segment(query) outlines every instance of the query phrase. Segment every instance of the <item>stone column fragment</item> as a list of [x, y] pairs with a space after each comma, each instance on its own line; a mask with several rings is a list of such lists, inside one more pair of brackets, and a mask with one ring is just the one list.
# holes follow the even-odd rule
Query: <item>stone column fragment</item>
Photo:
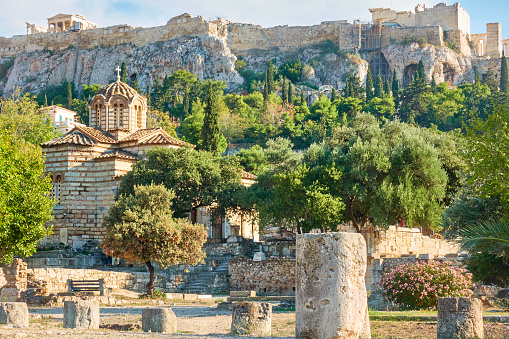
[[296, 338], [303, 339], [328, 339], [339, 338], [346, 339], [371, 338], [370, 334], [366, 287], [364, 278], [367, 266], [367, 251], [365, 241], [361, 234], [339, 232], [335, 233], [298, 235], [296, 245]]
[[99, 321], [100, 313], [99, 302], [96, 300], [79, 300], [75, 301], [64, 301], [64, 309], [63, 328], [97, 329], [99, 329]]
[[231, 332], [236, 335], [246, 335], [267, 336], [271, 336], [271, 327], [272, 305], [268, 303], [246, 302], [242, 302], [240, 303], [234, 303], [232, 311], [232, 319]]
[[482, 303], [480, 299], [474, 298], [439, 298], [438, 303], [437, 335], [437, 339], [458, 339], [475, 338], [482, 339], [484, 335], [483, 322]]
[[150, 331], [160, 333], [175, 333], [177, 330], [177, 318], [173, 311], [169, 308], [144, 308], [142, 311], [142, 330], [146, 332]]
[[5, 302], [0, 304], [0, 324], [6, 324], [15, 325], [23, 327], [29, 327], [29, 313], [28, 308], [26, 303], [22, 302]]

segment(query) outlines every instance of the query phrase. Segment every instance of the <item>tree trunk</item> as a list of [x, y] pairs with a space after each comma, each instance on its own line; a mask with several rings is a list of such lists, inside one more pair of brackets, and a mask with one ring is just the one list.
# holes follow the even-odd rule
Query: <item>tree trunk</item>
[[154, 287], [155, 274], [154, 267], [151, 263], [150, 261], [145, 262], [145, 263], [149, 271], [149, 281], [146, 285], [146, 289], [147, 293], [148, 296], [152, 296]]
[[348, 206], [349, 211], [349, 215], [355, 229], [357, 233], [360, 233], [360, 228], [358, 223], [354, 215], [353, 210], [353, 201], [356, 199], [354, 198], [352, 199], [350, 199]]

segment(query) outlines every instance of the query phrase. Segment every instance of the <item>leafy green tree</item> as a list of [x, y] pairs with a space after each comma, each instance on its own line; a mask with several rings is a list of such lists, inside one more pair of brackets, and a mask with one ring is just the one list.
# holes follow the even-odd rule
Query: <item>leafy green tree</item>
[[150, 110], [151, 108], [151, 88], [150, 83], [148, 83], [146, 89], [145, 95], [147, 99], [147, 109]]
[[366, 78], [365, 85], [366, 101], [367, 101], [371, 100], [374, 96], [373, 89], [373, 80], [371, 70], [371, 68], [368, 68], [368, 70]]
[[302, 74], [303, 66], [300, 60], [296, 62], [292, 61], [284, 63], [279, 67], [279, 74], [287, 78], [292, 82], [294, 83], [298, 83], [301, 79]]
[[98, 84], [93, 84], [89, 86], [89, 85], [84, 84], [83, 87], [82, 93], [82, 97], [84, 100], [88, 100], [94, 96], [100, 89], [100, 85]]
[[372, 114], [379, 119], [385, 120], [387, 119], [391, 119], [395, 111], [394, 99], [391, 96], [380, 98], [376, 97], [366, 103], [364, 107], [364, 111]]
[[183, 113], [184, 117], [187, 117], [189, 113], [190, 103], [190, 90], [188, 85], [185, 89], [184, 93], [183, 102]]
[[267, 72], [267, 90], [269, 95], [275, 92], [275, 87], [274, 76], [275, 78], [274, 70], [274, 66], [272, 63], [272, 61], [270, 61], [268, 65]]
[[171, 119], [168, 113], [163, 112], [155, 110], [147, 111], [147, 119], [146, 124], [147, 128], [161, 128], [171, 136], [176, 137], [176, 125]]
[[508, 83], [508, 75], [509, 77], [507, 62], [507, 58], [505, 57], [505, 53], [503, 50], [502, 55], [501, 61], [500, 76], [500, 85], [499, 85], [501, 93], [508, 93], [509, 88]]
[[207, 93], [207, 103], [205, 107], [204, 117], [204, 121], [202, 129], [202, 142], [199, 148], [212, 153], [218, 155], [220, 154], [220, 142], [219, 119], [219, 111], [218, 107], [217, 98], [215, 94], [212, 89], [212, 84], [213, 83], [209, 82], [209, 87]]
[[485, 285], [496, 285], [502, 287], [506, 287], [509, 283], [509, 260], [506, 258], [497, 254], [486, 252], [471, 252], [467, 260], [467, 270], [472, 273], [475, 281]]
[[136, 77], [132, 82], [131, 87], [136, 91], [141, 94], [142, 94], [142, 91], [139, 85], [138, 80]]
[[51, 140], [59, 134], [52, 125], [45, 112], [38, 109], [38, 105], [32, 96], [26, 94], [20, 97], [8, 99], [0, 102], [0, 128], [7, 131], [15, 137], [22, 139], [35, 145]]
[[52, 211], [55, 201], [49, 195], [51, 187], [50, 177], [44, 174], [45, 169], [44, 162], [40, 148], [29, 143], [19, 138], [8, 129], [0, 129], [0, 215], [2, 216], [0, 224], [0, 261], [5, 264], [11, 264], [14, 256], [27, 257], [35, 253], [38, 241], [52, 233], [52, 228], [43, 226], [52, 219]]
[[155, 275], [154, 263], [163, 268], [173, 265], [183, 264], [194, 265], [203, 261], [205, 254], [202, 247], [207, 237], [207, 231], [203, 225], [189, 223], [186, 219], [173, 219], [172, 202], [175, 198], [175, 194], [161, 185], [152, 184], [147, 186], [135, 186], [133, 195], [119, 197], [106, 216], [103, 223], [106, 228], [106, 235], [101, 246], [109, 255], [121, 258], [129, 262], [145, 263], [149, 271], [149, 281], [146, 285], [147, 295], [153, 295]]
[[120, 77], [120, 81], [122, 82], [127, 83], [127, 67], [125, 61], [123, 61], [121, 65]]
[[191, 114], [186, 117], [183, 121], [181, 125], [181, 131], [183, 135], [183, 139], [188, 142], [197, 146], [201, 145], [201, 131], [203, 126], [204, 118], [204, 109], [202, 104], [199, 98], [193, 103], [192, 107]]
[[421, 82], [423, 83], [427, 83], [427, 77], [425, 72], [425, 68], [424, 64], [422, 60], [420, 60], [418, 64], [416, 78], [417, 79]]
[[89, 123], [89, 115], [88, 102], [84, 100], [74, 99], [73, 98], [70, 109], [73, 111], [77, 113], [77, 117], [75, 117], [75, 119], [84, 124], [88, 125]]
[[361, 87], [359, 78], [352, 72], [351, 72], [347, 78], [346, 81], [346, 85], [343, 91], [344, 97], [351, 98], [357, 98], [365, 100], [364, 95], [365, 92], [363, 88]]
[[240, 185], [241, 172], [238, 164], [230, 162], [230, 160], [215, 156], [208, 152], [194, 150], [188, 146], [177, 149], [172, 149], [157, 147], [146, 152], [141, 160], [134, 164], [132, 170], [124, 176], [119, 186], [118, 196], [134, 194], [134, 186], [139, 185], [162, 184], [168, 189], [174, 192], [175, 196], [172, 200], [172, 210], [175, 217], [185, 218], [194, 209], [204, 206], [210, 206], [217, 202], [222, 193], [226, 188], [235, 184]]

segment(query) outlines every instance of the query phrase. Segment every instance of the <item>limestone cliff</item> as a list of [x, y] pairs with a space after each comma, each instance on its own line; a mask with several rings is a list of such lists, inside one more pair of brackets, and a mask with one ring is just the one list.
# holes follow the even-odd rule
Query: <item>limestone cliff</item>
[[451, 86], [474, 80], [476, 71], [484, 75], [491, 67], [496, 73], [500, 63], [499, 59], [464, 56], [444, 46], [409, 44], [394, 44], [383, 48], [380, 54], [369, 52], [358, 54], [324, 51], [323, 46], [319, 44], [290, 49], [277, 48], [235, 50], [236, 56], [227, 45], [228, 38], [205, 36], [195, 37], [182, 37], [140, 46], [133, 44], [123, 44], [112, 47], [98, 47], [86, 50], [79, 50], [76, 62], [76, 49], [72, 48], [52, 54], [46, 51], [22, 53], [17, 56], [12, 67], [0, 87], [6, 97], [15, 88], [36, 93], [48, 85], [59, 84], [62, 80], [74, 81], [80, 90], [84, 84], [104, 84], [115, 79], [114, 69], [124, 61], [128, 64], [128, 76], [136, 76], [141, 88], [179, 69], [186, 69], [201, 78], [225, 81], [229, 91], [241, 91], [244, 80], [235, 69], [236, 57], [241, 56], [249, 69], [259, 72], [265, 71], [268, 61], [273, 60], [279, 66], [282, 62], [301, 60], [305, 65], [301, 83], [316, 87], [331, 85], [338, 89], [342, 88], [349, 72], [355, 72], [363, 83], [369, 66], [373, 67], [375, 58], [379, 55], [389, 71], [395, 70], [403, 87], [410, 82], [420, 60], [424, 62], [429, 81], [434, 75], [436, 82], [446, 82]]
[[148, 83], [153, 83], [155, 78], [162, 78], [166, 74], [170, 74], [179, 69], [185, 69], [204, 79], [224, 80], [230, 89], [235, 90], [243, 84], [243, 79], [235, 70], [235, 64], [236, 58], [225, 45], [224, 39], [206, 36], [191, 38], [179, 38], [161, 42], [152, 43], [142, 47], [131, 44], [125, 44], [114, 47], [98, 48], [86, 50], [80, 50], [76, 62], [76, 49], [69, 49], [52, 55], [48, 52], [39, 52], [23, 53], [17, 56], [6, 82], [3, 95], [9, 95], [14, 88], [20, 88], [25, 91], [36, 93], [48, 85], [59, 84], [62, 80], [74, 81], [79, 89], [85, 84], [104, 84], [115, 79], [114, 69], [124, 61], [129, 65], [128, 76], [136, 75], [140, 86], [144, 89]]

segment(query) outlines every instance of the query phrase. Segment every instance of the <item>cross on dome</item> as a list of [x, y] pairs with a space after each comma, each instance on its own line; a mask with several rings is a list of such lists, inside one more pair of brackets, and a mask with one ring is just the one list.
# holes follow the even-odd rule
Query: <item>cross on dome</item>
[[120, 82], [120, 74], [121, 70], [117, 64], [117, 66], [115, 70], [117, 71], [117, 82]]

